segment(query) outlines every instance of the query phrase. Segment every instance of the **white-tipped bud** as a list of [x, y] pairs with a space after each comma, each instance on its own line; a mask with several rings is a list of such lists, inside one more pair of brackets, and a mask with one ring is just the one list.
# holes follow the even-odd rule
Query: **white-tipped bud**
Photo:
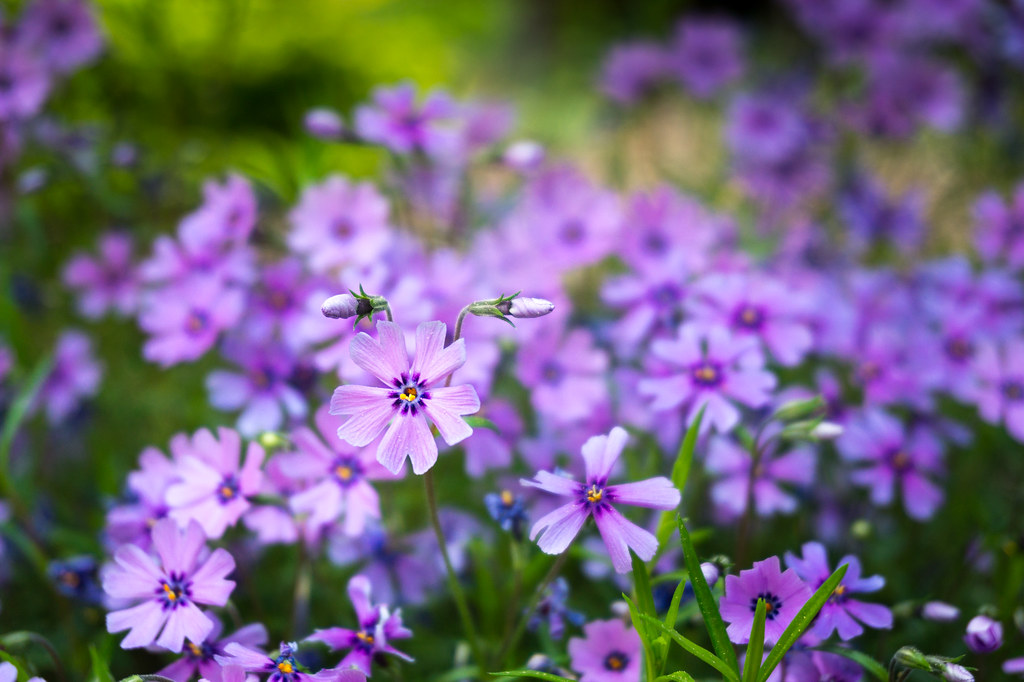
[[943, 678], [951, 682], [973, 682], [975, 678], [971, 672], [959, 664], [947, 662], [941, 666], [941, 673]]
[[959, 618], [960, 614], [960, 610], [956, 607], [950, 604], [939, 601], [930, 601], [923, 605], [921, 613], [922, 617], [928, 620], [936, 622], [952, 622]]
[[535, 169], [543, 163], [545, 156], [545, 148], [537, 142], [529, 140], [522, 140], [510, 144], [506, 149], [503, 155], [503, 160], [505, 164], [519, 171], [527, 171]]
[[516, 298], [505, 302], [496, 307], [505, 314], [517, 318], [535, 318], [544, 316], [551, 313], [554, 309], [554, 304], [548, 300], [537, 298], [527, 298]]
[[823, 421], [810, 430], [810, 434], [813, 439], [821, 441], [834, 440], [843, 434], [844, 430], [842, 426], [833, 422]]
[[315, 137], [327, 140], [336, 140], [341, 138], [344, 132], [344, 124], [340, 115], [332, 109], [322, 107], [309, 110], [305, 115], [304, 124], [307, 132]]
[[321, 306], [321, 311], [323, 315], [329, 318], [338, 319], [349, 318], [359, 314], [359, 309], [363, 301], [347, 293], [333, 296], [327, 299]]
[[709, 586], [714, 586], [717, 582], [720, 576], [719, 568], [713, 563], [709, 562], [703, 562], [700, 566], [703, 575]]

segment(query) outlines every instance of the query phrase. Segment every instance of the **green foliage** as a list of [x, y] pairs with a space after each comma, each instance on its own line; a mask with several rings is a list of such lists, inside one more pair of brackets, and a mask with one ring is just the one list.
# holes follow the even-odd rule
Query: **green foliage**
[[[685, 502], [685, 488], [688, 481], [701, 424], [705, 413], [706, 404], [699, 409], [694, 420], [685, 433], [672, 469], [671, 479]], [[659, 554], [663, 551], [672, 533], [675, 522], [675, 512], [666, 510], [661, 516], [656, 534], [658, 542]], [[657, 554], [652, 563], [657, 562]]]
[[757, 682], [765, 641], [766, 604], [764, 599], [759, 598], [756, 605], [754, 622], [751, 629], [742, 676], [742, 682]]

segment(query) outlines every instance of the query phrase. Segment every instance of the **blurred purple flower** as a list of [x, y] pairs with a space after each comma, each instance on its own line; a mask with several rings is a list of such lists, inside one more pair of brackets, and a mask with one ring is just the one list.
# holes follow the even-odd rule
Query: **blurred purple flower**
[[622, 104], [633, 104], [654, 91], [665, 79], [668, 74], [669, 64], [669, 56], [663, 47], [651, 42], [633, 42], [615, 46], [609, 51], [602, 66], [600, 78], [600, 90], [613, 100]]
[[236, 342], [226, 345], [224, 355], [238, 364], [244, 371], [240, 373], [218, 370], [210, 373], [205, 381], [211, 406], [221, 410], [242, 410], [237, 420], [237, 428], [245, 437], [253, 437], [263, 431], [272, 431], [280, 428], [286, 415], [291, 420], [301, 419], [307, 414], [307, 404], [300, 392], [289, 381], [295, 367], [295, 358], [282, 348], [271, 345], [267, 346], [246, 342]]
[[325, 107], [317, 107], [307, 111], [304, 117], [304, 126], [309, 135], [325, 140], [337, 140], [341, 138], [345, 131], [344, 121], [335, 110]]
[[995, 263], [1004, 262], [1016, 269], [1024, 268], [1024, 182], [1017, 186], [1011, 199], [1005, 202], [995, 191], [987, 192], [978, 199], [974, 206], [974, 240], [976, 248], [987, 263]]
[[[816, 455], [807, 447], [798, 447], [782, 455], [775, 453], [776, 447], [766, 447], [751, 479], [751, 468], [753, 461], [750, 453], [733, 440], [723, 437], [714, 437], [708, 445], [705, 469], [718, 477], [711, 487], [711, 497], [717, 508], [729, 518], [737, 518], [745, 512], [750, 498], [750, 484], [753, 479], [753, 497], [754, 507], [759, 515], [768, 516], [778, 513], [791, 513], [797, 510], [798, 499], [787, 491], [782, 483], [806, 488], [813, 483], [816, 466]], [[771, 438], [772, 434], [766, 431], [764, 439]]]
[[515, 407], [502, 399], [491, 398], [479, 415], [488, 419], [498, 428], [497, 432], [487, 428], [475, 430], [473, 439], [464, 442], [466, 473], [475, 478], [482, 476], [490, 469], [506, 468], [511, 465], [513, 448], [523, 434], [524, 427], [520, 415]]
[[570, 638], [568, 645], [568, 651], [572, 668], [581, 673], [580, 682], [639, 682], [641, 675], [642, 644], [637, 633], [620, 619], [591, 621], [583, 626], [584, 638]]
[[754, 564], [751, 569], [741, 571], [738, 576], [728, 575], [725, 580], [725, 591], [720, 607], [723, 619], [729, 624], [726, 632], [734, 643], [748, 643], [758, 600], [763, 598], [766, 606], [765, 645], [769, 646], [775, 643], [803, 605], [811, 597], [812, 591], [791, 568], [781, 572], [779, 558], [774, 556]]
[[[786, 658], [784, 682], [857, 682], [863, 678], [863, 672], [861, 666], [847, 657], [841, 655], [820, 651], [798, 652], [794, 651]], [[773, 681], [774, 674], [768, 679]]]
[[964, 639], [968, 647], [973, 653], [980, 654], [990, 653], [1000, 648], [1003, 643], [1003, 629], [1001, 623], [985, 615], [977, 615], [968, 622]]
[[455, 125], [458, 121], [459, 110], [455, 102], [444, 92], [431, 92], [421, 104], [416, 103], [416, 87], [409, 82], [389, 87], [379, 87], [374, 90], [371, 104], [360, 106], [355, 113], [355, 129], [365, 141], [381, 144], [397, 154], [409, 154], [417, 150], [433, 157], [447, 158], [458, 152], [459, 137]]
[[670, 51], [671, 68], [678, 79], [691, 94], [699, 98], [708, 98], [740, 78], [744, 71], [742, 38], [738, 26], [728, 19], [709, 17], [689, 17], [678, 24]]
[[516, 376], [523, 385], [530, 387], [530, 399], [535, 411], [559, 425], [582, 420], [592, 413], [596, 407], [608, 400], [608, 389], [604, 376], [608, 366], [608, 355], [596, 346], [590, 332], [580, 328], [573, 329], [560, 339], [561, 325], [547, 324], [529, 341], [520, 346], [516, 357], [515, 368]]
[[178, 682], [190, 682], [197, 673], [208, 682], [226, 682], [221, 665], [215, 661], [215, 656], [224, 654], [224, 647], [233, 642], [249, 647], [264, 646], [269, 638], [264, 624], [256, 623], [242, 627], [232, 634], [221, 637], [223, 625], [219, 619], [212, 615], [206, 614], [214, 625], [204, 641], [197, 643], [190, 640], [185, 644], [183, 657], [160, 670], [157, 674]]
[[40, 110], [49, 93], [51, 85], [50, 77], [42, 63], [26, 49], [0, 39], [0, 122], [8, 122], [32, 117]]
[[569, 609], [567, 604], [569, 589], [569, 584], [564, 577], [560, 576], [549, 584], [542, 599], [538, 603], [527, 624], [528, 629], [535, 631], [539, 629], [542, 624], [546, 624], [548, 633], [552, 639], [561, 639], [564, 634], [565, 620], [578, 627], [584, 623], [584, 615], [580, 612]]
[[214, 660], [225, 669], [225, 676], [229, 667], [239, 667], [245, 671], [260, 674], [271, 674], [266, 682], [366, 682], [366, 675], [358, 670], [323, 669], [314, 674], [301, 672], [295, 658], [296, 644], [282, 642], [277, 655], [269, 655], [247, 647], [237, 642], [232, 642], [225, 646], [223, 655], [216, 655]]
[[238, 174], [230, 174], [221, 185], [214, 180], [207, 180], [203, 186], [203, 202], [196, 210], [183, 218], [179, 225], [178, 233], [182, 243], [193, 253], [245, 243], [255, 226], [258, 210], [256, 197], [248, 180]]
[[66, 73], [93, 61], [103, 49], [103, 38], [89, 2], [82, 0], [36, 0], [28, 4], [19, 27], [18, 39], [25, 46], [42, 54], [48, 66], [60, 73]]
[[133, 246], [131, 236], [118, 232], [108, 232], [101, 235], [98, 244], [98, 253], [96, 257], [81, 253], [74, 255], [63, 269], [63, 279], [66, 286], [76, 294], [79, 313], [88, 318], [97, 320], [110, 308], [122, 316], [132, 315], [137, 308], [141, 293], [140, 284], [133, 261]]
[[839, 213], [849, 230], [847, 243], [858, 253], [879, 245], [892, 244], [905, 253], [914, 253], [920, 246], [925, 234], [925, 225], [923, 215], [925, 198], [921, 192], [909, 192], [900, 197], [889, 197], [878, 182], [866, 176], [858, 176], [839, 196]]
[[57, 424], [65, 420], [76, 410], [83, 400], [96, 394], [102, 377], [102, 367], [95, 358], [90, 337], [77, 330], [66, 330], [58, 338], [53, 354], [53, 366], [43, 383], [36, 399], [36, 405], [43, 405], [50, 424]]
[[170, 285], [150, 292], [143, 302], [139, 315], [139, 326], [150, 335], [143, 347], [143, 357], [164, 367], [182, 362], [196, 360], [213, 346], [222, 331], [234, 326], [242, 316], [245, 296], [240, 288], [221, 285], [216, 280], [194, 280], [178, 285]]
[[1016, 338], [1001, 345], [985, 342], [979, 346], [976, 358], [976, 366], [980, 383], [977, 400], [979, 412], [983, 419], [994, 424], [1002, 422], [1009, 433], [1020, 441], [1024, 441], [1024, 339]]

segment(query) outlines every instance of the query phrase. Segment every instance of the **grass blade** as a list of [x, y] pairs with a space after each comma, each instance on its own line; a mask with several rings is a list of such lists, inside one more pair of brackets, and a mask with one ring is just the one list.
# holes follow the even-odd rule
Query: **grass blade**
[[766, 613], [766, 603], [764, 599], [758, 598], [755, 612], [755, 616], [751, 631], [745, 659], [742, 678], [743, 682], [756, 682], [763, 654]]
[[685, 590], [686, 578], [683, 578], [678, 584], [673, 594], [669, 609], [666, 615], [665, 622], [666, 627], [674, 628], [677, 620], [681, 600]]
[[641, 613], [636, 603], [623, 593], [623, 598], [627, 603], [632, 623], [641, 640], [644, 654], [644, 666], [646, 673], [644, 679], [654, 679], [655, 664], [653, 647], [654, 643], [650, 628], [647, 621], [659, 622], [649, 616]]
[[684, 520], [680, 518], [678, 524], [680, 539], [682, 544], [685, 562], [699, 607], [705, 622], [716, 655], [728, 664], [735, 676], [739, 677], [739, 668], [735, 650], [730, 642], [716, 601], [700, 568], [700, 561], [697, 555], [691, 538], [685, 526]]
[[739, 682], [739, 673], [731, 669], [729, 665], [711, 652], [683, 636], [675, 630], [667, 627], [656, 619], [646, 616], [641, 616], [650, 624], [656, 627], [675, 642], [682, 648], [694, 656], [720, 672], [730, 682]]
[[551, 682], [574, 682], [572, 679], [544, 672], [525, 669], [520, 670], [496, 672], [489, 673], [493, 676], [513, 678], [511, 679], [530, 678], [544, 680]]
[[684, 671], [678, 671], [658, 677], [654, 682], [695, 682], [692, 676]]
[[799, 611], [773, 647], [758, 676], [758, 682], [765, 682], [776, 666], [780, 663], [783, 656], [806, 630], [825, 603], [829, 599], [847, 571], [848, 564], [844, 564], [837, 569], [818, 589]]
[[[671, 478], [674, 485], [683, 496], [690, 471], [702, 420], [706, 406], [702, 406], [696, 415], [693, 422], [685, 434], [672, 469]], [[663, 513], [660, 520], [656, 534], [658, 542], [658, 553], [651, 562], [657, 562], [658, 555], [664, 550], [672, 533], [674, 512], [670, 510]]]

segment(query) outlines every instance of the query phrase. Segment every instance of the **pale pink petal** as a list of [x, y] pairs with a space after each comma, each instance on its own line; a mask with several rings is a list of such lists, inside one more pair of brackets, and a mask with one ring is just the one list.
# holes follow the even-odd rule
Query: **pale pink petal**
[[180, 606], [171, 612], [167, 619], [167, 623], [156, 644], [176, 653], [181, 651], [185, 637], [194, 642], [200, 642], [206, 639], [213, 626], [213, 622], [191, 602]]
[[335, 391], [331, 403], [332, 413], [353, 415], [338, 429], [338, 436], [353, 445], [361, 447], [373, 441], [384, 428], [397, 411], [388, 396], [389, 390], [361, 386], [347, 385], [338, 387]]
[[223, 579], [235, 569], [235, 562], [231, 554], [222, 548], [217, 548], [206, 561], [192, 576], [193, 585], [192, 590], [192, 598], [195, 602], [209, 605], [222, 606], [226, 603], [235, 585], [233, 581]]
[[168, 572], [190, 573], [201, 550], [205, 544], [206, 537], [201, 525], [192, 519], [184, 530], [180, 530], [173, 519], [165, 519], [158, 522], [153, 528], [152, 533], [153, 545], [161, 559], [163, 570]]
[[657, 549], [657, 540], [652, 534], [629, 521], [612, 507], [605, 507], [595, 514], [595, 520], [611, 557], [614, 568], [619, 573], [628, 573], [631, 569], [632, 563], [629, 552], [631, 548], [641, 560], [647, 561], [652, 558]]
[[581, 493], [582, 488], [580, 483], [572, 479], [557, 475], [547, 471], [541, 471], [537, 472], [533, 480], [524, 479], [520, 479], [520, 483], [525, 486], [539, 488], [548, 492], [560, 495], [577, 495]]
[[423, 415], [400, 415], [394, 420], [381, 441], [378, 451], [378, 461], [396, 475], [401, 469], [407, 456], [411, 459], [414, 473], [421, 474], [433, 466], [437, 458], [437, 446]]
[[535, 523], [530, 532], [530, 540], [536, 539], [539, 533], [540, 537], [537, 541], [538, 547], [547, 554], [560, 554], [566, 549], [579, 532], [589, 515], [589, 511], [585, 509], [582, 502], [578, 501], [560, 507], [544, 516]]
[[473, 432], [472, 427], [460, 416], [431, 401], [424, 401], [422, 405], [423, 410], [427, 416], [436, 426], [440, 434], [449, 445], [453, 445], [471, 436]]
[[670, 510], [678, 506], [681, 500], [681, 495], [679, 491], [667, 477], [656, 477], [641, 481], [609, 486], [606, 490], [610, 499], [615, 502], [630, 505], [663, 510]]
[[126, 649], [147, 646], [153, 643], [158, 632], [165, 622], [166, 616], [159, 601], [151, 600], [131, 608], [108, 613], [106, 620], [107, 630], [112, 633], [130, 629], [128, 634], [121, 643], [122, 648]]
[[616, 426], [606, 435], [594, 436], [588, 439], [582, 447], [582, 452], [586, 465], [587, 482], [601, 482], [606, 481], [619, 457], [629, 437], [627, 432], [622, 427]]

